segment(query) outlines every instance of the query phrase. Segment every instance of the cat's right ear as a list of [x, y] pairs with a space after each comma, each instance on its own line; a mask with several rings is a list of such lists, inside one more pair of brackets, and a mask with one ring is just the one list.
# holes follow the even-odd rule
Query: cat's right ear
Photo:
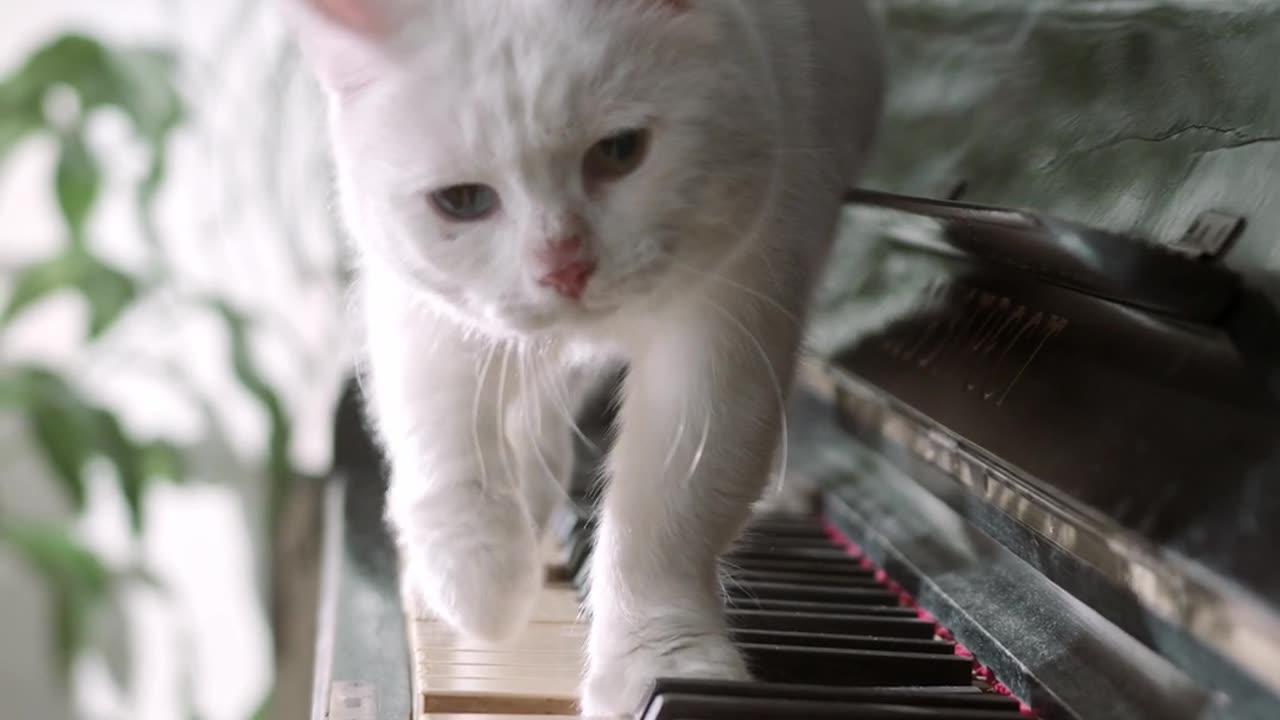
[[389, 0], [280, 0], [286, 17], [307, 62], [325, 87], [332, 92], [342, 95], [353, 93], [373, 82], [385, 70], [392, 23], [389, 14], [391, 10]]

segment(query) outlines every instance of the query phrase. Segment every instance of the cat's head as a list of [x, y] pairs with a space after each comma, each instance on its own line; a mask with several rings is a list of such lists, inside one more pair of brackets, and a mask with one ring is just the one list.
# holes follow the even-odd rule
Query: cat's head
[[359, 250], [371, 261], [390, 264], [421, 290], [480, 328], [525, 334], [591, 327], [646, 308], [703, 277], [742, 241], [770, 192], [776, 130], [761, 88], [761, 68], [750, 66], [723, 0], [287, 0], [305, 55], [328, 91], [342, 205]]

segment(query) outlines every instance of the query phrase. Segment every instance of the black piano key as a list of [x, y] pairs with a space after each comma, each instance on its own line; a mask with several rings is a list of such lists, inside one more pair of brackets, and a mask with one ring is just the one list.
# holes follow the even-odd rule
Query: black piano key
[[927, 707], [947, 707], [959, 709], [987, 709], [1016, 710], [1020, 707], [1017, 701], [1005, 696], [983, 692], [973, 685], [921, 687], [852, 687], [769, 683], [758, 681], [739, 681], [684, 678], [659, 678], [649, 693], [650, 700], [664, 694], [711, 695], [727, 697], [789, 699], [806, 699], [823, 701], [860, 702]]
[[851, 588], [780, 583], [756, 582], [728, 583], [725, 588], [726, 593], [731, 596], [767, 600], [783, 600], [807, 602], [822, 602], [855, 605], [869, 605], [892, 606], [899, 604], [899, 594], [886, 589]]
[[844, 550], [834, 546], [824, 547], [781, 547], [774, 549], [753, 550], [749, 548], [744, 550], [732, 549], [724, 556], [728, 559], [757, 560], [785, 560], [810, 561], [858, 562]]
[[756, 582], [789, 583], [804, 585], [822, 585], [849, 588], [857, 587], [868, 588], [884, 588], [884, 585], [878, 582], [871, 576], [852, 575], [846, 576], [839, 575], [833, 576], [814, 573], [790, 572], [752, 569], [727, 572], [726, 583], [741, 582]]
[[820, 701], [801, 699], [748, 698], [667, 693], [656, 698], [641, 716], [641, 720], [798, 720], [802, 718], [806, 720], [1023, 720], [1021, 715], [1015, 711], [992, 709], [964, 709], [861, 702]]
[[936, 628], [932, 623], [920, 619], [877, 615], [847, 615], [792, 612], [780, 612], [731, 608], [725, 613], [730, 627], [751, 630], [768, 630], [887, 637], [929, 639], [935, 638]]
[[757, 645], [774, 645], [807, 648], [835, 648], [840, 649], [954, 655], [955, 644], [949, 641], [906, 638], [891, 638], [823, 633], [809, 633], [739, 629], [730, 631], [730, 639], [735, 643]]
[[744, 532], [753, 532], [774, 534], [779, 535], [829, 537], [822, 523], [815, 518], [787, 517], [780, 516], [776, 517], [758, 516], [749, 521]]
[[[898, 719], [966, 718], [998, 720], [1022, 718], [1017, 701], [981, 691], [973, 685], [972, 660], [955, 655], [955, 643], [938, 639], [934, 623], [917, 618], [915, 609], [901, 606], [898, 594], [876, 580], [876, 572], [832, 541], [816, 519], [782, 515], [755, 519], [723, 561], [727, 612], [733, 642], [742, 650], [757, 680], [745, 683], [680, 679], [660, 681], [641, 720], [795, 720], [802, 718]], [[594, 538], [591, 521], [562, 519], [558, 531], [566, 542], [576, 583], [582, 590]]]
[[802, 533], [782, 534], [770, 532], [763, 532], [748, 528], [739, 537], [735, 542], [734, 547], [758, 545], [768, 546], [775, 545], [779, 547], [810, 547], [842, 549], [824, 534], [806, 534]]
[[726, 607], [744, 610], [762, 610], [778, 612], [793, 612], [817, 614], [852, 615], [870, 615], [918, 619], [917, 611], [909, 607], [897, 606], [858, 605], [764, 599], [733, 596], [726, 596]]
[[776, 538], [744, 538], [736, 542], [727, 552], [732, 555], [748, 555], [759, 556], [779, 554], [784, 554], [794, 551], [816, 550], [826, 553], [834, 551], [833, 556], [838, 558], [845, 557], [856, 560], [841, 549], [823, 540], [814, 539], [780, 540]]
[[754, 677], [768, 682], [858, 686], [894, 685], [909, 686], [957, 685], [972, 681], [972, 660], [955, 655], [947, 655], [816, 647], [805, 648], [777, 645], [738, 644]]
[[571, 542], [566, 567], [570, 575], [576, 578], [580, 575], [587, 564], [593, 547], [594, 535], [588, 526], [575, 534]]
[[852, 557], [846, 557], [834, 560], [817, 560], [773, 559], [761, 557], [750, 557], [746, 558], [726, 555], [721, 564], [730, 575], [737, 570], [770, 571], [810, 573], [832, 576], [874, 578], [874, 570], [865, 568]]

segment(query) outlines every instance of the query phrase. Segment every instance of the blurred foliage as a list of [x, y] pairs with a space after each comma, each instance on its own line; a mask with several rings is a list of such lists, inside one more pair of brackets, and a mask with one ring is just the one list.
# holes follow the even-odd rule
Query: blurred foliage
[[[67, 239], [58, 255], [19, 267], [4, 278], [11, 290], [0, 311], [0, 331], [56, 293], [73, 291], [84, 298], [90, 311], [84, 338], [90, 349], [116, 327], [118, 320], [152, 293], [170, 289], [163, 246], [151, 210], [162, 183], [172, 134], [185, 120], [185, 105], [176, 85], [176, 57], [161, 48], [114, 47], [84, 35], [68, 33], [38, 48], [14, 73], [0, 81], [0, 163], [21, 142], [38, 137], [54, 140], [58, 158], [49, 184]], [[73, 509], [84, 508], [88, 470], [96, 460], [110, 463], [127, 504], [135, 533], [145, 526], [143, 497], [148, 484], [159, 481], [182, 482], [185, 476], [184, 457], [190, 450], [166, 442], [133, 438], [116, 414], [87, 397], [74, 380], [47, 366], [0, 366], [0, 411], [22, 417], [33, 448], [40, 454]], [[123, 582], [151, 582], [141, 571], [110, 569], [66, 527], [33, 524], [7, 515], [0, 507], [0, 545], [13, 551], [46, 582], [55, 602], [56, 627], [52, 628], [63, 677], [91, 636], [91, 627]], [[120, 112], [148, 154], [148, 169], [131, 190], [151, 257], [146, 272], [128, 273], [93, 254], [89, 219], [103, 192], [103, 164], [86, 139], [89, 118], [101, 111]], [[271, 524], [296, 473], [289, 460], [290, 422], [280, 398], [253, 364], [248, 337], [254, 321], [220, 298], [199, 297], [179, 300], [204, 308], [220, 319], [230, 339], [229, 369], [269, 418], [270, 438], [265, 472], [271, 483]]]

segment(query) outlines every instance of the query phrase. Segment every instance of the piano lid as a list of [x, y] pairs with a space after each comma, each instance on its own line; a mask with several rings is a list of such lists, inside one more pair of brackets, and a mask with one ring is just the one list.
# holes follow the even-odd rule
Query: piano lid
[[848, 428], [1051, 578], [1186, 670], [1227, 694], [1280, 693], [1280, 471], [1280, 94], [1271, 91], [1280, 27], [1278, 10], [1252, 2], [995, 0], [978, 3], [917, 0], [883, 5], [891, 32], [893, 88], [875, 165], [852, 204], [816, 309], [810, 341], [830, 372], [815, 385], [834, 391]]

